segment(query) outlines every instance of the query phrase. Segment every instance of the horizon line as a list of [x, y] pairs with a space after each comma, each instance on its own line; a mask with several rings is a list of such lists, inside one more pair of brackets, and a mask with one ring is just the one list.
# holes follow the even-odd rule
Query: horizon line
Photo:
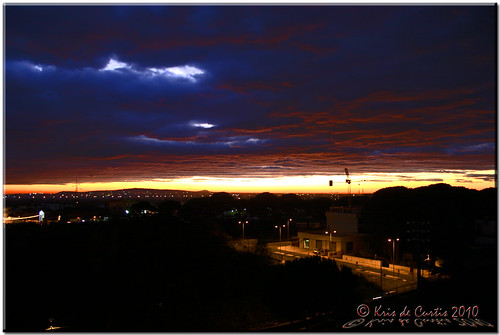
[[415, 187], [411, 187], [400, 185], [382, 187], [374, 191], [358, 192], [342, 192], [320, 191], [300, 191], [296, 192], [282, 191], [221, 191], [212, 191], [207, 189], [195, 190], [178, 189], [174, 188], [164, 189], [158, 188], [136, 187], [127, 188], [109, 189], [100, 190], [100, 189], [78, 191], [78, 190], [43, 191], [6, 191], [5, 186], [9, 186], [4, 184], [4, 190], [3, 194], [5, 195], [24, 194], [47, 194], [70, 193], [79, 193], [104, 192], [117, 192], [129, 190], [147, 190], [167, 192], [169, 191], [194, 193], [207, 192], [214, 194], [217, 193], [225, 193], [232, 194], [236, 193], [247, 194], [259, 194], [263, 193], [280, 194], [310, 194], [343, 195], [347, 196], [350, 195], [354, 196], [363, 195], [370, 195], [380, 190], [390, 188], [403, 187], [409, 189], [414, 189], [422, 187], [427, 187], [435, 185], [447, 185], [454, 188], [464, 188], [472, 190], [480, 191], [491, 188], [496, 189], [496, 185], [479, 189], [462, 186], [456, 186], [446, 183], [440, 182], [442, 183], [436, 183]]

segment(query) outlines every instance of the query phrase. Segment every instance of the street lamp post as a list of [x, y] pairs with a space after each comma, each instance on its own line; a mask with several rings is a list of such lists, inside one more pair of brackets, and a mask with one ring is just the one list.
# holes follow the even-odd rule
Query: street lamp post
[[237, 223], [242, 225], [242, 235], [243, 243], [244, 247], [246, 247], [245, 238], [245, 223], [249, 224], [248, 223], [248, 220], [243, 222], [241, 221], [240, 221]]
[[283, 255], [281, 253], [281, 240], [282, 242], [281, 235], [281, 230], [283, 226], [283, 228], [287, 226], [283, 224], [284, 225], [277, 225], [274, 227], [279, 229], [279, 233], [280, 241], [279, 247], [281, 259], [283, 259]]
[[[325, 231], [325, 234], [329, 235], [327, 234], [329, 234], [330, 239], [329, 239], [331, 243], [332, 241], [332, 233], [327, 231]], [[335, 231], [334, 229], [333, 234], [336, 234], [336, 230]]]
[[425, 261], [423, 262], [428, 262], [426, 263], [427, 265], [427, 271], [430, 271], [430, 263], [431, 261], [430, 256], [431, 255], [427, 254], [427, 258], [423, 260]]
[[395, 238], [397, 239], [388, 239], [388, 242], [392, 242], [393, 246], [393, 275], [395, 272], [395, 242], [400, 240], [398, 239], [400, 238]]
[[330, 234], [328, 231], [327, 231], [325, 231], [325, 234], [328, 235], [329, 233], [329, 241], [331, 244], [332, 238], [331, 232]]
[[[331, 251], [332, 234], [331, 232], [327, 231], [325, 231], [325, 234], [329, 235], [329, 244], [330, 242], [329, 248]], [[336, 234], [336, 230], [334, 230], [333, 233]]]
[[289, 220], [288, 218], [287, 225], [287, 240], [290, 240], [289, 231], [289, 225], [292, 220], [291, 217]]
[[279, 232], [280, 242], [282, 241], [281, 234], [281, 230], [283, 226], [283, 228], [287, 226], [285, 225], [277, 225], [274, 227], [279, 229]]
[[244, 241], [245, 237], [245, 223], [249, 224], [248, 223], [248, 221], [242, 222], [243, 221], [239, 221], [238, 224], [242, 224], [242, 238]]

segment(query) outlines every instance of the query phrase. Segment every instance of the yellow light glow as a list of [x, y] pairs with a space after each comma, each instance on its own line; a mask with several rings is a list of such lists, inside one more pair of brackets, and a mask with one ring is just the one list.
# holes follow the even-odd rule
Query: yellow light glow
[[[112, 190], [136, 188], [167, 189], [193, 191], [208, 190], [214, 192], [260, 192], [283, 193], [331, 193], [344, 194], [348, 192], [348, 187], [345, 181], [345, 176], [340, 174], [335, 176], [306, 176], [263, 178], [227, 178], [197, 177], [174, 179], [157, 179], [145, 181], [135, 181], [96, 183], [82, 182], [78, 184], [78, 190], [82, 192], [104, 190]], [[382, 188], [397, 186], [403, 186], [409, 188], [414, 188], [439, 183], [444, 183], [479, 190], [490, 187], [496, 187], [495, 181], [487, 181], [476, 178], [464, 177], [473, 173], [495, 175], [495, 170], [488, 171], [463, 171], [451, 173], [410, 173], [402, 175], [401, 173], [384, 173], [362, 174], [351, 177], [351, 194], [358, 194], [372, 193]], [[17, 193], [54, 193], [62, 191], [75, 191], [75, 183], [62, 184], [4, 185], [4, 193], [8, 194]], [[333, 186], [329, 187], [329, 180], [333, 180]]]

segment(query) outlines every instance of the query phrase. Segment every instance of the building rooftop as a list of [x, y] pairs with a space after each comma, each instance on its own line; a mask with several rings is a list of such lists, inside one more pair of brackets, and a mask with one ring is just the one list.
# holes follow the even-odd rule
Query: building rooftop
[[[326, 234], [324, 230], [310, 230], [308, 231], [299, 231], [298, 234], [308, 234], [312, 235], [323, 236], [328, 237], [329, 235], [330, 234]], [[340, 237], [359, 236], [363, 236], [367, 234], [358, 234], [354, 235], [352, 234], [348, 234], [334, 233], [333, 235], [332, 233], [332, 238], [336, 237]]]

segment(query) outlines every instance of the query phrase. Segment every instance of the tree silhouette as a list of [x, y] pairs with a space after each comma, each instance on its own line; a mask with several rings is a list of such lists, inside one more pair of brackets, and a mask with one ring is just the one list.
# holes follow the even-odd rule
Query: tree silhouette
[[170, 216], [174, 215], [178, 212], [179, 212], [182, 207], [181, 203], [177, 201], [172, 200], [168, 200], [159, 204], [158, 207], [159, 214], [163, 216]]

